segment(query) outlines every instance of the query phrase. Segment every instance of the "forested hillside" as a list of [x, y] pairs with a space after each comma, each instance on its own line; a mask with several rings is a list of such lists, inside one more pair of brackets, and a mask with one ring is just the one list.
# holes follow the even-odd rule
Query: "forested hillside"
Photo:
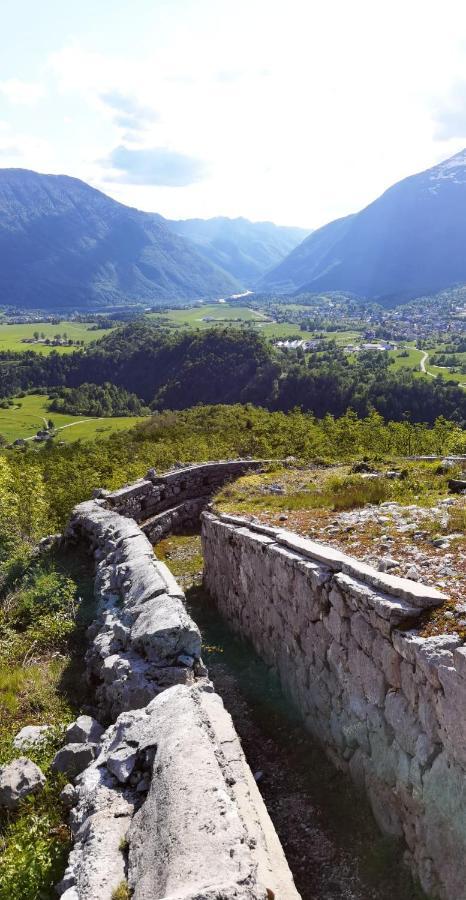
[[198, 253], [193, 243], [174, 233], [160, 216], [127, 207], [77, 179], [59, 175], [44, 175], [21, 169], [0, 169], [0, 303], [36, 309], [78, 309], [112, 305], [155, 303], [161, 301], [224, 296], [238, 288], [238, 282]]
[[86, 383], [87, 411], [91, 401], [99, 402], [98, 393], [91, 386], [111, 383], [132, 394], [154, 410], [187, 408], [200, 403], [224, 403], [251, 402], [269, 409], [287, 411], [296, 407], [320, 417], [329, 413], [340, 417], [349, 407], [363, 417], [374, 408], [387, 419], [433, 423], [440, 414], [462, 424], [466, 421], [466, 393], [462, 387], [443, 379], [423, 379], [408, 370], [393, 371], [386, 354], [361, 353], [353, 360], [330, 341], [319, 352], [283, 354], [265, 341], [255, 330], [244, 328], [216, 328], [203, 331], [168, 332], [145, 320], [140, 320], [113, 332], [88, 351], [72, 353], [66, 356], [53, 353], [46, 358], [34, 353], [0, 354], [1, 396], [8, 397], [23, 390], [65, 387], [76, 389]]

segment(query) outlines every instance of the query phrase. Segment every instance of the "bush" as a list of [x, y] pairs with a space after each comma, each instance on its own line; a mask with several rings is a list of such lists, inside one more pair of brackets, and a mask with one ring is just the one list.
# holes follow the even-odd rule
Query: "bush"
[[348, 510], [363, 506], [368, 503], [373, 504], [378, 504], [391, 498], [391, 483], [381, 477], [364, 479], [353, 476], [346, 477], [348, 478], [331, 480], [327, 489], [331, 506], [337, 511]]

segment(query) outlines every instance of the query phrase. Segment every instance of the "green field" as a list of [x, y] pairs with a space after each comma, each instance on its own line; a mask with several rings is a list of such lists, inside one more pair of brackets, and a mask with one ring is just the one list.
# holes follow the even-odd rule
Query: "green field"
[[426, 369], [432, 376], [443, 378], [446, 380], [453, 381], [466, 386], [466, 375], [458, 372], [451, 372], [448, 367], [442, 367], [431, 365], [426, 360]]
[[[394, 361], [389, 371], [395, 372], [405, 369], [410, 371], [415, 370], [415, 373], [424, 378], [444, 378], [445, 380], [454, 381], [461, 385], [466, 387], [466, 375], [459, 373], [451, 372], [449, 368], [432, 365], [429, 361], [429, 356], [425, 361], [425, 373], [421, 372], [420, 365], [424, 352], [416, 348], [413, 341], [405, 346], [409, 353], [408, 357], [399, 357], [401, 347], [394, 351], [389, 351], [389, 355]], [[429, 354], [442, 351], [444, 349], [442, 345], [438, 345], [434, 350], [430, 350]], [[461, 362], [466, 361], [466, 354], [456, 354]]]
[[31, 439], [44, 424], [44, 418], [52, 420], [58, 431], [55, 441], [61, 440], [71, 442], [80, 439], [90, 439], [101, 436], [107, 436], [113, 432], [130, 428], [140, 421], [141, 417], [89, 418], [47, 411], [47, 396], [30, 394], [24, 397], [15, 399], [15, 406], [7, 409], [0, 409], [0, 432], [10, 443], [18, 438]]
[[[217, 324], [229, 323], [233, 324], [247, 323], [254, 327], [269, 340], [286, 339], [297, 336], [305, 340], [315, 338], [318, 332], [301, 331], [298, 323], [284, 323], [270, 322], [265, 314], [245, 306], [230, 304], [217, 303], [199, 305], [191, 307], [146, 314], [149, 320], [173, 327], [209, 328]], [[348, 332], [324, 332], [324, 339], [333, 340], [339, 345], [356, 342], [360, 337], [360, 333], [354, 331]], [[289, 307], [294, 311], [307, 309], [298, 305], [293, 305]]]
[[198, 305], [194, 307], [163, 311], [159, 313], [148, 313], [147, 318], [152, 321], [179, 327], [191, 327], [208, 328], [218, 323], [239, 321], [244, 322], [262, 322], [266, 317], [261, 313], [244, 306], [233, 304], [216, 303]]
[[29, 350], [44, 354], [48, 354], [55, 350], [61, 353], [69, 353], [76, 349], [74, 346], [66, 347], [54, 347], [43, 344], [33, 344], [23, 343], [24, 338], [33, 338], [34, 332], [44, 333], [47, 338], [53, 339], [54, 335], [66, 333], [69, 339], [84, 341], [86, 345], [92, 341], [99, 340], [109, 333], [112, 329], [91, 330], [93, 323], [78, 323], [63, 321], [59, 324], [42, 323], [20, 324], [8, 324], [0, 323], [0, 352], [5, 351], [21, 352]]
[[[397, 371], [403, 369], [413, 370], [414, 368], [420, 372], [420, 362], [423, 356], [422, 351], [418, 350], [412, 343], [404, 348], [400, 347], [396, 350], [388, 351], [388, 356], [395, 361], [393, 363], [390, 367], [391, 372]], [[405, 357], [398, 355], [405, 349], [408, 351], [409, 355]]]

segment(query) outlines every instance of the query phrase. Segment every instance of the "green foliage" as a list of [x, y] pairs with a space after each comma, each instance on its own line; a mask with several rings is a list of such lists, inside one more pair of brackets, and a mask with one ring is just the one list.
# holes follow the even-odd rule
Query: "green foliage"
[[76, 388], [62, 388], [55, 392], [50, 394], [49, 410], [76, 415], [81, 415], [101, 417], [126, 416], [137, 416], [146, 414], [150, 411], [144, 406], [135, 394], [131, 394], [123, 388], [119, 388], [107, 381], [101, 386], [93, 384], [85, 383]]
[[466, 506], [456, 506], [449, 511], [448, 518], [448, 533], [459, 533], [466, 534]]
[[[53, 725], [43, 744], [28, 751], [28, 756], [41, 767], [47, 779], [45, 788], [39, 795], [25, 799], [17, 812], [0, 814], [0, 900], [38, 900], [53, 896], [53, 885], [60, 879], [69, 848], [69, 830], [65, 824], [66, 814], [58, 800], [65, 778], [51, 772], [50, 766], [56, 751], [63, 741], [63, 727], [75, 716], [77, 707], [83, 700], [82, 657], [84, 631], [90, 615], [91, 590], [82, 574], [82, 563], [75, 552], [64, 558], [51, 554], [36, 558], [25, 550], [22, 557], [18, 551], [15, 566], [10, 566], [0, 597], [0, 766], [18, 756], [12, 744], [12, 737], [24, 724], [45, 723]], [[78, 611], [78, 590], [84, 598]]]
[[23, 542], [36, 540], [40, 535], [46, 519], [46, 510], [45, 489], [42, 472], [32, 459], [27, 469], [27, 477], [16, 468], [10, 465], [5, 457], [0, 457], [0, 580], [1, 576], [2, 562], [7, 559], [11, 562]]
[[[461, 423], [466, 421], [466, 393], [455, 382], [440, 378], [420, 377], [420, 373], [392, 365], [385, 354], [361, 353], [351, 359], [334, 340], [327, 340], [321, 349], [310, 354], [277, 352], [258, 332], [248, 328], [219, 327], [212, 329], [171, 332], [143, 318], [116, 330], [85, 353], [55, 354], [42, 358], [35, 354], [0, 354], [2, 377], [0, 392], [6, 398], [22, 389], [55, 389], [65, 387], [78, 393], [64, 395], [75, 409], [92, 409], [94, 414], [104, 415], [122, 401], [107, 392], [109, 383], [141, 399], [155, 409], [183, 409], [198, 404], [252, 402], [274, 410], [289, 411], [297, 407], [320, 417], [329, 414], [339, 417], [352, 408], [363, 418], [374, 408], [387, 419], [433, 423], [441, 415]], [[102, 387], [103, 394], [96, 394], [97, 387], [86, 387], [84, 394], [80, 395], [80, 384]], [[126, 397], [124, 408], [137, 400]]]
[[114, 489], [141, 476], [150, 465], [162, 471], [179, 461], [190, 462], [246, 456], [281, 459], [291, 455], [300, 460], [349, 461], [362, 458], [381, 459], [413, 454], [464, 453], [466, 449], [466, 436], [461, 427], [440, 417], [433, 427], [412, 424], [406, 421], [386, 423], [374, 410], [362, 419], [350, 411], [338, 418], [328, 415], [321, 420], [297, 410], [288, 413], [272, 412], [247, 404], [227, 406], [199, 406], [190, 410], [158, 413], [144, 420], [136, 428], [93, 442], [48, 447], [39, 453], [3, 451], [0, 455], [0, 551], [5, 556], [8, 547], [8, 561], [3, 563], [3, 578], [9, 568], [16, 569], [15, 553], [22, 557], [21, 542], [32, 543], [39, 535], [61, 531], [74, 505], [90, 497], [93, 489], [99, 486]]
[[[26, 562], [21, 573], [19, 565], [15, 581], [9, 583], [5, 580], [3, 594], [0, 598], [0, 666], [10, 667], [15, 663], [25, 662], [33, 652], [35, 658], [44, 653], [66, 652], [69, 637], [74, 631], [77, 611], [76, 598], [76, 585], [73, 580], [54, 568], [52, 562]], [[6, 690], [12, 690], [6, 678]], [[2, 689], [0, 676], [0, 694]]]
[[128, 884], [126, 881], [122, 881], [116, 889], [112, 893], [112, 900], [129, 900], [130, 896], [131, 896]]
[[56, 792], [50, 789], [40, 803], [31, 803], [26, 813], [13, 820], [6, 826], [0, 839], [1, 866], [0, 871], [0, 900], [38, 900], [53, 896], [54, 885], [60, 877], [70, 846], [68, 830], [61, 822], [61, 812], [56, 800]]
[[349, 476], [345, 478], [330, 480], [326, 487], [326, 493], [327, 503], [336, 511], [347, 510], [364, 506], [367, 503], [378, 504], [391, 498], [391, 483], [384, 478], [370, 479], [363, 479], [357, 476]]
[[16, 594], [13, 602], [9, 605], [8, 616], [10, 626], [21, 632], [40, 620], [51, 618], [58, 621], [61, 615], [72, 618], [74, 614], [74, 606], [75, 586], [71, 579], [67, 578], [54, 570], [48, 571], [38, 567], [31, 570], [24, 577], [21, 586], [21, 590]]

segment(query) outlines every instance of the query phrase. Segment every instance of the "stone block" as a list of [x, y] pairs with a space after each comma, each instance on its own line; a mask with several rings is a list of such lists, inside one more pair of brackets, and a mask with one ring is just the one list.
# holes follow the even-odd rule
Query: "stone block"
[[411, 664], [403, 660], [400, 665], [401, 685], [402, 692], [410, 704], [411, 708], [415, 708], [417, 704], [418, 692], [418, 683], [415, 677], [415, 669]]
[[82, 715], [66, 729], [66, 743], [99, 743], [102, 737], [104, 730], [100, 723], [95, 719], [87, 715]]
[[437, 702], [437, 709], [440, 727], [440, 734], [446, 747], [454, 758], [466, 768], [466, 715], [462, 714], [466, 707], [466, 682], [453, 667], [439, 666], [438, 674], [443, 691], [438, 693]]
[[26, 750], [32, 747], [36, 747], [46, 742], [52, 726], [50, 725], [30, 725], [22, 728], [16, 735], [13, 740], [13, 746], [17, 749]]
[[373, 651], [374, 658], [380, 661], [383, 672], [387, 681], [390, 686], [398, 689], [401, 685], [400, 657], [389, 640], [384, 639], [379, 633], [374, 640]]
[[453, 665], [453, 651], [460, 646], [462, 642], [458, 634], [454, 633], [453, 634], [433, 636], [425, 639], [417, 646], [416, 655], [416, 663], [428, 681], [436, 688], [440, 688], [440, 683], [438, 673], [438, 669], [440, 665], [449, 667]]
[[364, 615], [360, 613], [354, 613], [351, 618], [351, 632], [359, 645], [370, 657], [372, 655], [372, 651], [374, 639], [374, 631]]
[[162, 595], [151, 599], [143, 606], [139, 615], [131, 629], [131, 643], [133, 648], [142, 653], [147, 659], [160, 665], [169, 663], [182, 653], [198, 659], [201, 655], [201, 639], [199, 630], [193, 621], [188, 615], [181, 600], [166, 595]]
[[390, 690], [387, 695], [385, 705], [385, 716], [387, 721], [394, 730], [396, 740], [402, 749], [403, 749], [413, 757], [416, 752], [416, 746], [420, 733], [420, 728], [416, 718], [411, 710], [405, 697], [398, 691], [394, 691]]
[[10, 763], [0, 768], [0, 806], [10, 810], [17, 809], [21, 801], [29, 795], [38, 793], [43, 789], [46, 779], [40, 768], [30, 760], [23, 757], [14, 760]]
[[81, 773], [97, 756], [98, 748], [96, 744], [90, 743], [69, 743], [59, 750], [55, 756], [51, 767], [53, 772], [62, 772], [72, 779]]
[[359, 680], [366, 699], [371, 703], [381, 706], [385, 703], [386, 685], [383, 673], [373, 661], [359, 646], [354, 640], [349, 645], [348, 666], [355, 678]]

